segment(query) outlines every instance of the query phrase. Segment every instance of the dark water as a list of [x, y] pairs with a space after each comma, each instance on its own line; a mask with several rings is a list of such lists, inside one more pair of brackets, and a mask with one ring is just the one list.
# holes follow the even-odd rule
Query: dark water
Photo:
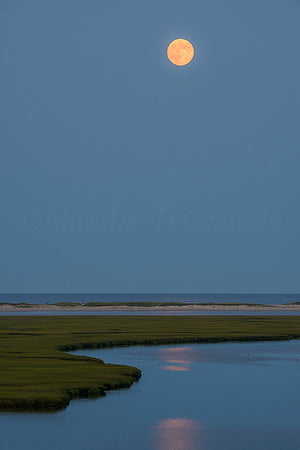
[[117, 348], [79, 352], [86, 355], [102, 358], [105, 362], [127, 364], [140, 367], [143, 374], [141, 380], [129, 389], [109, 393], [106, 397], [93, 400], [76, 400], [64, 411], [50, 414], [14, 413], [0, 413], [1, 433], [1, 450], [51, 449], [98, 450], [239, 450], [287, 450], [300, 448], [300, 393], [299, 389], [300, 367], [300, 341], [285, 342], [208, 344], [198, 345]]
[[279, 304], [300, 301], [300, 294], [232, 294], [228, 293], [220, 294], [187, 294], [181, 293], [177, 294], [143, 293], [111, 293], [107, 294], [103, 293], [53, 293], [15, 294], [11, 293], [9, 294], [0, 294], [0, 302], [22, 303], [23, 302], [44, 304], [45, 303], [54, 303], [64, 301], [84, 302], [103, 301], [107, 302], [132, 301], [136, 301], [147, 302], [152, 301], [163, 302], [174, 301], [186, 303], [223, 302], [245, 302], [250, 303]]

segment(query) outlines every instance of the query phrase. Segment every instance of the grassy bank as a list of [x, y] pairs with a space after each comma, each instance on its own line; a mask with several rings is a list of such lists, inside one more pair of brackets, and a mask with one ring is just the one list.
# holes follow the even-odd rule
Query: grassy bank
[[[33, 309], [53, 306], [60, 308], [77, 308], [81, 307], [96, 308], [118, 307], [141, 308], [171, 307], [179, 307], [184, 308], [190, 306], [229, 306], [229, 307], [233, 306], [238, 307], [238, 306], [257, 307], [273, 307], [276, 305], [270, 305], [257, 303], [233, 302], [213, 302], [193, 303], [171, 302], [147, 302], [143, 301], [121, 302], [82, 302], [84, 303], [63, 301], [63, 302], [40, 304], [24, 303], [0, 302], [0, 307], [23, 308]], [[300, 304], [299, 302], [290, 303], [276, 306], [296, 306]]]
[[235, 341], [258, 340], [276, 340], [300, 338], [300, 316], [259, 317], [255, 316], [187, 316], [183, 317], [111, 316], [49, 316], [15, 317], [0, 317], [0, 410], [26, 410], [59, 409], [67, 406], [72, 398], [104, 395], [104, 390], [128, 387], [140, 377], [140, 371], [134, 367], [106, 364], [97, 359], [70, 355], [64, 352], [78, 349], [143, 344], [147, 345], [151, 344]]

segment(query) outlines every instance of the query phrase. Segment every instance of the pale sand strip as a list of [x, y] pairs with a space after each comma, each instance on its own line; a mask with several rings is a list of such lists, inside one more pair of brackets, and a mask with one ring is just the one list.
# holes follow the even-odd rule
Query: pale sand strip
[[240, 305], [203, 305], [199, 304], [178, 306], [154, 306], [150, 307], [114, 306], [104, 306], [90, 307], [84, 306], [64, 307], [50, 304], [46, 305], [42, 304], [34, 305], [30, 307], [17, 307], [3, 304], [5, 305], [0, 305], [0, 312], [13, 312], [60, 311], [64, 312], [67, 311], [138, 311], [146, 312], [148, 311], [175, 312], [208, 311], [284, 311], [300, 311], [300, 305], [280, 305], [256, 306]]

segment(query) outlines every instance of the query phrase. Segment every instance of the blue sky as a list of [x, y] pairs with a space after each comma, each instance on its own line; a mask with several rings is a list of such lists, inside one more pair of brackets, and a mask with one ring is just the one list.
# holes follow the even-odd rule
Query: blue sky
[[[2, 0], [0, 4], [0, 176], [0, 292], [300, 292], [299, 249], [300, 77], [300, 2], [293, 0], [202, 0], [141, 2], [136, 0], [107, 2], [96, 0]], [[195, 59], [187, 67], [175, 67], [166, 58], [167, 45], [175, 38], [189, 39], [195, 47]]]

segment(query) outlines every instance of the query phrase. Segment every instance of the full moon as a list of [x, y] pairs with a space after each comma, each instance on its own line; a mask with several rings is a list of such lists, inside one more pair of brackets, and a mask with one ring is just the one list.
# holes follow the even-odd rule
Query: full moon
[[190, 63], [194, 56], [194, 49], [192, 44], [188, 41], [184, 39], [176, 39], [169, 44], [167, 51], [167, 55], [169, 59], [174, 65], [181, 66], [188, 65], [186, 64]]

